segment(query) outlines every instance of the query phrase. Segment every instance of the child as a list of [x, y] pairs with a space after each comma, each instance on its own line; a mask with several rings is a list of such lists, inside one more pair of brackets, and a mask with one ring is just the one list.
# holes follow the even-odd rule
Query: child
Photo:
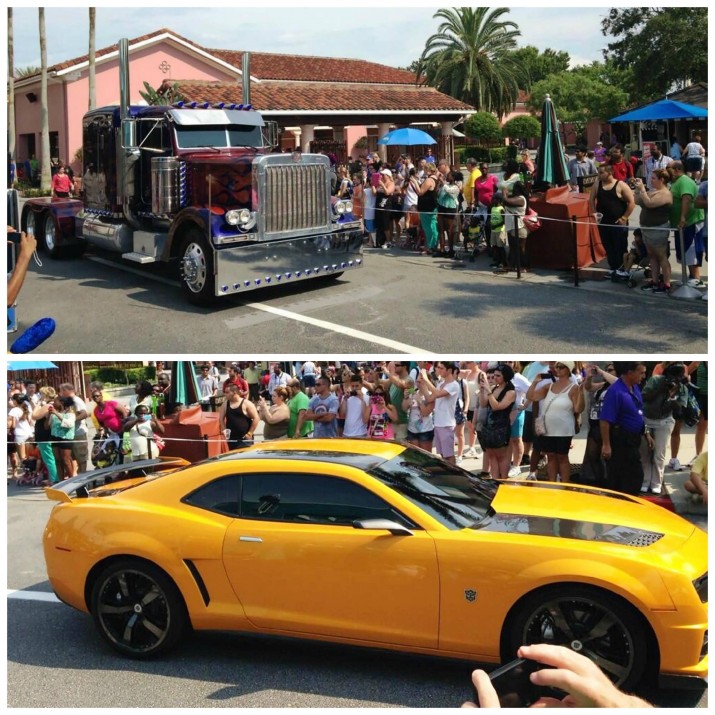
[[643, 260], [647, 258], [647, 251], [642, 238], [642, 233], [640, 228], [634, 230], [634, 242], [630, 249], [623, 257], [623, 271], [630, 272], [633, 267], [639, 265]]

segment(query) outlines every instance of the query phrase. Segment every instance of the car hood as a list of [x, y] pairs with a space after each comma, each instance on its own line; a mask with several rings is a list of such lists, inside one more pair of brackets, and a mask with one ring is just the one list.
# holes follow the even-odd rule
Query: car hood
[[491, 506], [496, 513], [476, 527], [481, 530], [507, 532], [604, 542], [643, 547], [660, 542], [670, 548], [677, 548], [693, 534], [695, 527], [679, 516], [644, 499], [606, 490], [552, 483], [526, 482], [504, 482], [499, 487]]

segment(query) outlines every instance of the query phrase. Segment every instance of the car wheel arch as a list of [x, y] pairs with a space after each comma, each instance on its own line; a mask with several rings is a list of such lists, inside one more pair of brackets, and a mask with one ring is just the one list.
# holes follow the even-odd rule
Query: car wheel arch
[[516, 653], [511, 653], [510, 640], [511, 633], [521, 612], [529, 602], [540, 597], [547, 598], [551, 595], [562, 596], [569, 593], [582, 592], [591, 592], [596, 596], [604, 596], [610, 599], [615, 599], [619, 602], [620, 606], [630, 612], [639, 622], [639, 626], [643, 628], [647, 641], [647, 660], [644, 677], [649, 679], [657, 675], [660, 664], [660, 649], [654, 629], [646, 616], [639, 607], [619, 593], [603, 585], [595, 585], [589, 582], [575, 581], [565, 581], [543, 584], [523, 594], [511, 605], [503, 622], [500, 638], [500, 655], [502, 662], [507, 662], [516, 658]]

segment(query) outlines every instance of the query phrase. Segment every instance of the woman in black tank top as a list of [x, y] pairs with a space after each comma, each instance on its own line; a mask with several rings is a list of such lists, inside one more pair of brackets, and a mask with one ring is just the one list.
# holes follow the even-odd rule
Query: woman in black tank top
[[236, 449], [250, 445], [253, 439], [253, 434], [259, 422], [259, 418], [255, 406], [248, 400], [239, 396], [237, 385], [230, 385], [227, 389], [227, 395], [219, 414], [219, 423], [222, 429], [230, 431], [227, 440], [230, 449]]
[[618, 181], [614, 178], [612, 168], [608, 165], [601, 165], [598, 169], [598, 180], [590, 195], [590, 206], [593, 213], [603, 214], [598, 227], [602, 245], [606, 251], [610, 274], [620, 269], [623, 263], [623, 257], [628, 249], [628, 218], [635, 207], [634, 196], [629, 186], [624, 182]]

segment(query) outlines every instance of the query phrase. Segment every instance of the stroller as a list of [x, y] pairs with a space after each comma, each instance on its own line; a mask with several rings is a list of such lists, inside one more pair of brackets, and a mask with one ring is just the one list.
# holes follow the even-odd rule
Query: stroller
[[463, 242], [461, 246], [455, 248], [455, 257], [458, 261], [467, 259], [472, 262], [486, 246], [485, 217], [483, 212], [473, 212], [475, 213], [465, 215], [462, 228]]
[[122, 447], [122, 437], [105, 429], [100, 426], [95, 437], [92, 452], [92, 462], [97, 469], [123, 464], [124, 460], [124, 453]]
[[39, 460], [35, 457], [28, 457], [22, 461], [22, 465], [23, 471], [17, 481], [17, 485], [32, 486], [40, 486], [42, 482], [48, 479], [48, 473], [44, 464], [40, 464], [39, 470], [38, 465]]
[[623, 282], [630, 288], [634, 288], [638, 283], [639, 276], [646, 280], [651, 278], [650, 264], [645, 245], [642, 239], [642, 234], [640, 229], [635, 229], [634, 234], [634, 242], [627, 253], [624, 256], [624, 262], [610, 277], [614, 283]]

